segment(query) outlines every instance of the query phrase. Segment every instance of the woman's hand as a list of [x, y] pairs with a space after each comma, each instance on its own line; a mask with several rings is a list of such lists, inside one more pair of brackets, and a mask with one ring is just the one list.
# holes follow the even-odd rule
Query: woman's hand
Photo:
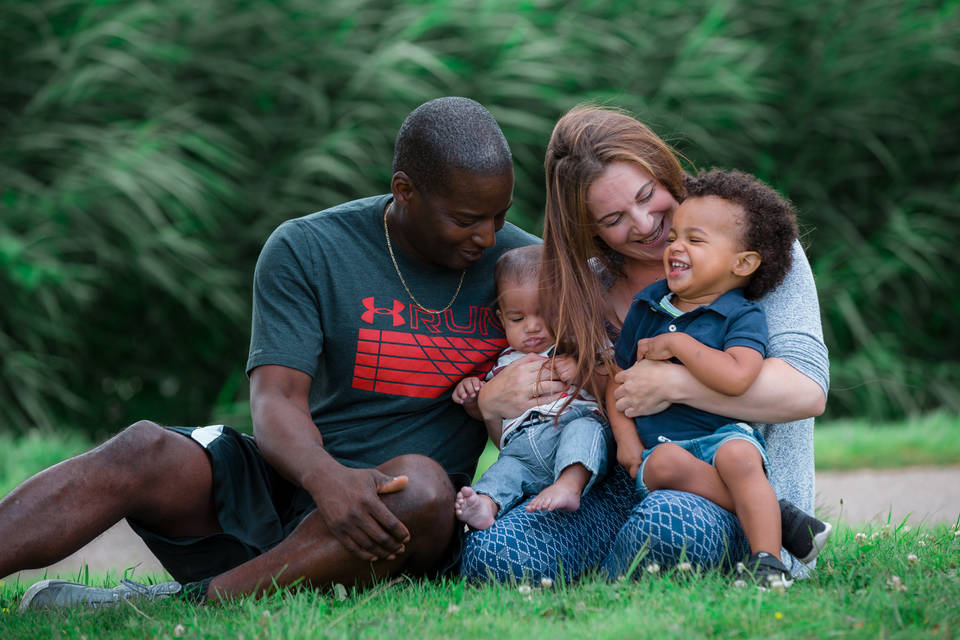
[[729, 396], [711, 390], [696, 379], [686, 367], [664, 361], [642, 360], [616, 375], [616, 380], [622, 383], [615, 392], [616, 407], [629, 417], [649, 415], [662, 411], [672, 403], [682, 403], [709, 412], [750, 422], [769, 423], [789, 422], [819, 415], [824, 411], [825, 393], [815, 382], [782, 360], [770, 357], [763, 361], [760, 374], [748, 390], [740, 396]]
[[485, 420], [510, 418], [519, 416], [528, 409], [538, 405], [550, 402], [560, 397], [568, 385], [564, 382], [554, 379], [556, 376], [549, 367], [550, 359], [534, 354], [527, 354], [506, 367], [482, 386], [478, 395], [479, 408]]
[[671, 392], [676, 388], [672, 378], [678, 369], [682, 370], [683, 366], [663, 361], [642, 359], [638, 361], [632, 366], [616, 374], [615, 381], [620, 385], [614, 392], [617, 409], [630, 418], [658, 413], [664, 410], [673, 403]]

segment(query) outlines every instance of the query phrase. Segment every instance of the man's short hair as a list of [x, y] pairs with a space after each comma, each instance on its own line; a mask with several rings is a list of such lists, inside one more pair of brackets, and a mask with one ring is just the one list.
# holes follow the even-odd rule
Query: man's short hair
[[403, 122], [397, 135], [393, 163], [393, 172], [404, 171], [418, 188], [430, 192], [446, 192], [452, 170], [461, 170], [476, 175], [490, 176], [501, 175], [512, 169], [512, 155], [505, 137], [498, 124], [489, 111], [476, 101], [462, 97], [443, 97], [426, 102], [412, 111]]
[[702, 172], [686, 181], [687, 198], [715, 196], [739, 206], [744, 212], [741, 241], [743, 250], [757, 251], [761, 258], [761, 263], [744, 288], [744, 296], [749, 299], [757, 299], [776, 288], [782, 281], [792, 265], [793, 244], [798, 235], [795, 210], [790, 201], [784, 198], [774, 189], [755, 176], [738, 171], [726, 171], [715, 169], [708, 172]]

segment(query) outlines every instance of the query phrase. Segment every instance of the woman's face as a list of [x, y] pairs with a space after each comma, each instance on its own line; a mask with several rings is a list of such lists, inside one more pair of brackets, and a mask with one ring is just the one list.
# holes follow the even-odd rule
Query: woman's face
[[608, 165], [604, 171], [590, 186], [587, 193], [587, 204], [589, 212], [596, 224], [596, 234], [612, 249], [631, 259], [646, 261], [662, 261], [667, 235], [671, 227], [672, 215], [678, 204], [668, 189], [642, 167], [626, 162], [616, 162]]

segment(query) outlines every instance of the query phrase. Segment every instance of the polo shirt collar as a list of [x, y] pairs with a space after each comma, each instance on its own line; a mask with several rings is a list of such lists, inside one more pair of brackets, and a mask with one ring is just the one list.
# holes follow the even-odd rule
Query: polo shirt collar
[[[724, 317], [728, 317], [740, 308], [745, 300], [742, 288], [736, 288], [725, 293], [709, 305], [700, 307], [688, 313], [700, 312], [708, 310], [718, 314]], [[652, 307], [662, 312], [659, 306], [660, 300], [666, 295], [670, 293], [666, 279], [662, 279], [648, 286], [635, 295], [635, 300], [646, 302]]]

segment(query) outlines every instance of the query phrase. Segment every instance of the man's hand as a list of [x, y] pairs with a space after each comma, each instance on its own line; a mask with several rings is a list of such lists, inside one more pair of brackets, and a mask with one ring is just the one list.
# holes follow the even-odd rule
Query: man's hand
[[322, 438], [310, 414], [309, 404], [310, 376], [300, 371], [277, 365], [264, 365], [254, 369], [251, 375], [251, 410], [257, 442], [267, 462], [285, 477], [307, 490], [317, 505], [317, 513], [331, 534], [349, 551], [364, 560], [391, 559], [402, 552], [409, 537], [408, 530], [380, 499], [379, 494], [403, 490], [407, 483], [406, 476], [392, 477], [374, 469], [357, 469], [346, 467], [335, 460], [324, 448]]
[[454, 402], [461, 405], [475, 404], [481, 387], [483, 383], [480, 379], [474, 376], [470, 376], [461, 380], [454, 389], [452, 396]]
[[409, 532], [402, 522], [388, 509], [379, 496], [403, 490], [408, 484], [407, 476], [391, 477], [375, 469], [357, 469], [346, 467], [335, 462], [324, 466], [324, 471], [317, 474], [317, 481], [307, 487], [317, 504], [317, 511], [331, 533], [347, 550], [361, 558], [372, 562], [381, 559], [391, 560], [404, 551], [404, 546], [410, 539]]

